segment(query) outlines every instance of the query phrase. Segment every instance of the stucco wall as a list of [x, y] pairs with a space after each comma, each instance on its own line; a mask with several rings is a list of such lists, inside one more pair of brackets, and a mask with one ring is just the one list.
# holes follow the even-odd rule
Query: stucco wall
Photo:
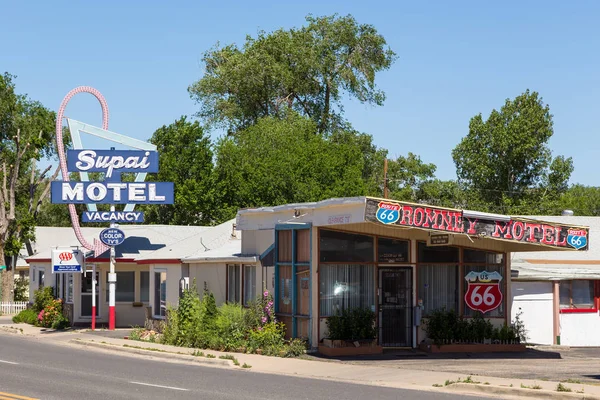
[[522, 313], [521, 318], [524, 323], [529, 342], [535, 344], [542, 344], [549, 345], [553, 344], [553, 301], [552, 282], [537, 282], [513, 281], [511, 285], [512, 297], [512, 308], [511, 319], [512, 321], [520, 310]]
[[196, 264], [190, 264], [190, 285], [195, 279], [198, 290], [201, 296], [206, 283], [207, 289], [213, 293], [217, 306], [223, 304], [226, 300], [226, 264], [222, 263], [200, 263]]
[[242, 235], [242, 254], [249, 255], [260, 255], [274, 243], [274, 230], [270, 229], [271, 230], [254, 230], [244, 231]]
[[597, 311], [593, 313], [560, 314], [560, 344], [567, 346], [600, 346], [600, 337], [597, 333], [600, 329], [600, 317]]

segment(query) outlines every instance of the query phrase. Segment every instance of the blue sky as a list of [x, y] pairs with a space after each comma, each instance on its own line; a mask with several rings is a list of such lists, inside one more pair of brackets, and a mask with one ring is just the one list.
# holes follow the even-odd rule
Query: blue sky
[[[246, 34], [303, 25], [305, 15], [352, 14], [359, 22], [373, 24], [386, 39], [399, 58], [391, 69], [377, 76], [378, 86], [388, 94], [384, 107], [373, 107], [350, 101], [345, 107], [346, 116], [358, 130], [372, 134], [377, 145], [388, 148], [393, 157], [413, 152], [438, 166], [437, 176], [443, 179], [455, 179], [455, 171], [450, 152], [468, 132], [469, 119], [480, 112], [486, 117], [490, 111], [529, 88], [540, 93], [554, 115], [555, 134], [549, 143], [554, 153], [573, 157], [575, 166], [572, 182], [600, 186], [600, 174], [595, 173], [600, 130], [596, 117], [600, 110], [600, 23], [600, 1], [511, 1], [493, 2], [471, 1], [398, 1], [388, 2], [318, 1], [284, 2], [117, 1], [105, 0], [100, 2], [35, 1], [6, 3], [2, 7], [0, 70], [17, 75], [17, 90], [55, 110], [68, 90], [80, 85], [94, 86], [106, 97], [110, 110], [110, 130], [145, 140], [159, 127], [172, 122], [182, 115], [193, 115], [198, 109], [188, 95], [187, 87], [202, 76], [201, 54], [216, 44], [243, 43]], [[102, 123], [100, 107], [91, 95], [78, 95], [68, 104], [67, 116], [98, 126]]]

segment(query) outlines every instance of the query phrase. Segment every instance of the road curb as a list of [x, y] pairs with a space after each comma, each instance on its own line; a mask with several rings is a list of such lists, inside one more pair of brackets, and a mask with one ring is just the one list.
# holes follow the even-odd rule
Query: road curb
[[556, 400], [570, 400], [575, 399], [596, 400], [600, 400], [600, 396], [592, 395], [583, 393], [567, 392], [559, 392], [541, 389], [533, 389], [514, 387], [508, 387], [467, 383], [455, 383], [445, 387], [449, 390], [464, 393], [479, 393], [509, 396], [523, 398], [540, 398]]
[[70, 343], [83, 346], [100, 348], [102, 349], [141, 355], [151, 356], [159, 358], [174, 360], [174, 358], [202, 364], [207, 364], [213, 366], [223, 366], [232, 367], [233, 363], [229, 360], [219, 359], [214, 359], [197, 356], [182, 354], [177, 354], [163, 351], [159, 351], [127, 347], [105, 343], [104, 343], [72, 339], [68, 341]]
[[24, 333], [22, 329], [21, 328], [2, 326], [0, 326], [0, 330], [4, 331], [4, 332], [22, 335], [24, 335]]

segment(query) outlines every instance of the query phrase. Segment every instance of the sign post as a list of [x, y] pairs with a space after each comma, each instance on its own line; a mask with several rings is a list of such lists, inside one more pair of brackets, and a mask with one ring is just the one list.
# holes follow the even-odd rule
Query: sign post
[[[174, 204], [173, 182], [145, 182], [146, 174], [158, 172], [158, 155], [155, 145], [144, 141], [108, 131], [108, 106], [100, 91], [88, 86], [80, 86], [70, 91], [63, 100], [56, 117], [56, 142], [62, 176], [62, 181], [51, 182], [51, 202], [55, 204], [67, 204], [75, 233], [83, 248], [93, 252], [95, 258], [110, 250], [110, 258], [108, 279], [109, 291], [109, 330], [115, 330], [115, 296], [116, 284], [115, 261], [115, 247], [123, 243], [125, 235], [121, 230], [116, 228], [116, 223], [133, 222], [144, 222], [143, 212], [133, 212], [135, 204]], [[71, 98], [79, 93], [89, 93], [96, 97], [102, 107], [102, 128], [93, 126], [67, 118], [73, 148], [66, 153], [63, 138], [63, 120], [66, 107]], [[75, 204], [87, 204], [87, 210], [83, 215], [83, 222], [110, 222], [110, 228], [103, 230], [99, 238], [90, 243], [83, 236]], [[81, 131], [136, 150], [102, 150], [84, 149], [81, 139]], [[95, 329], [96, 303], [96, 269], [94, 264], [92, 283], [93, 288], [92, 303], [92, 329]], [[88, 172], [99, 172], [105, 179], [101, 182], [93, 182], [89, 180]], [[121, 173], [136, 173], [134, 182], [121, 182]], [[80, 182], [70, 182], [70, 172], [79, 172]], [[110, 212], [98, 211], [97, 204], [110, 204]], [[123, 211], [115, 212], [115, 204], [125, 204]]]
[[96, 264], [93, 264], [92, 273], [92, 316], [91, 329], [95, 331], [96, 319], [96, 284], [97, 286], [96, 277]]

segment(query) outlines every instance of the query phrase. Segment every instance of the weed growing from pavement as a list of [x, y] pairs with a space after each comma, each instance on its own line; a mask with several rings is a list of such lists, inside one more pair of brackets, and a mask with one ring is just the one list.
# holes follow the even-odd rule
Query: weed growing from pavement
[[245, 362], [242, 366], [242, 368], [251, 368], [251, 365], [250, 365], [246, 363]]
[[198, 357], [203, 357], [205, 356], [204, 352], [197, 350], [193, 352], [192, 355]]
[[129, 344], [124, 344], [123, 347], [138, 349], [151, 351], [160, 352], [166, 352], [165, 350], [154, 348], [150, 348], [146, 347], [146, 348], [138, 346], [128, 345]]
[[560, 381], [563, 383], [582, 384], [581, 380], [577, 379], [570, 378], [568, 379]]
[[434, 384], [431, 386], [436, 387], [443, 387], [443, 385], [439, 384]]
[[556, 391], [559, 392], [572, 392], [572, 389], [565, 386], [561, 383], [558, 383], [557, 388], [556, 386]]
[[485, 382], [482, 384], [486, 385], [490, 385], [490, 383], [489, 382]]
[[238, 360], [232, 355], [226, 354], [227, 355], [222, 355], [218, 357], [221, 359], [229, 360], [233, 361], [233, 363], [234, 365], [239, 366], [240, 364]]
[[471, 376], [469, 376], [463, 381], [461, 381], [459, 377], [458, 383], [459, 382], [464, 383], [478, 384], [481, 383], [481, 382], [473, 380]]
[[452, 384], [456, 383], [456, 381], [446, 380], [444, 384], [444, 386], [448, 386]]
[[216, 358], [216, 356], [212, 354], [208, 354], [207, 353], [206, 358]]
[[531, 385], [533, 386], [528, 386], [521, 383], [521, 388], [528, 389], [533, 389], [538, 390], [543, 388], [539, 385], [537, 384]]

